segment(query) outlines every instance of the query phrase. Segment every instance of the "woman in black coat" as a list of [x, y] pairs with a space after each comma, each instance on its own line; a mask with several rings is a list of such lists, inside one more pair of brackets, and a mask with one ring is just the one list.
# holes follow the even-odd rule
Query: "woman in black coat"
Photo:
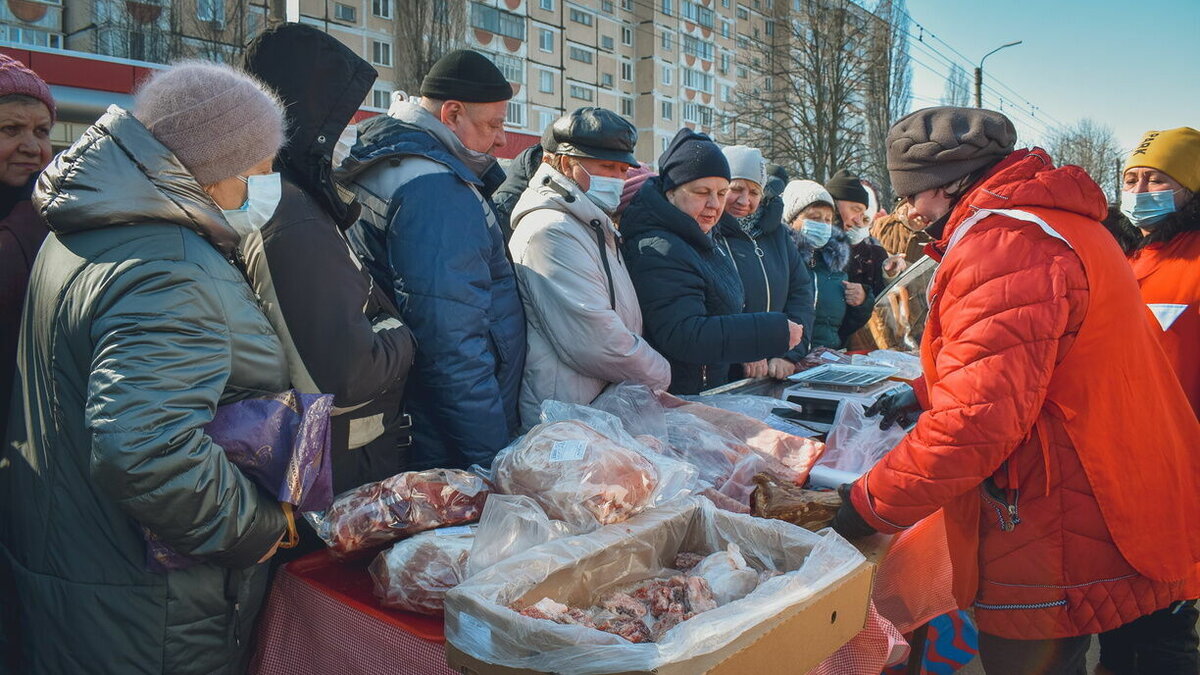
[[783, 312], [791, 321], [804, 326], [804, 336], [799, 345], [790, 351], [735, 368], [734, 376], [784, 378], [794, 373], [797, 364], [808, 352], [814, 317], [815, 295], [813, 278], [783, 223], [783, 202], [780, 195], [766, 196], [765, 160], [759, 150], [745, 146], [726, 146], [723, 152], [729, 164], [732, 178], [724, 212], [718, 227], [723, 244], [736, 266], [743, 286], [746, 312]]
[[622, 217], [622, 233], [627, 239], [623, 247], [642, 310], [645, 334], [649, 342], [671, 362], [672, 371], [671, 393], [693, 394], [728, 382], [731, 364], [756, 362], [785, 352], [800, 343], [804, 329], [780, 312], [742, 313], [745, 304], [742, 285], [735, 266], [715, 229], [724, 209], [729, 183], [729, 165], [718, 147], [706, 136], [683, 128], [659, 159], [660, 175], [647, 180]]

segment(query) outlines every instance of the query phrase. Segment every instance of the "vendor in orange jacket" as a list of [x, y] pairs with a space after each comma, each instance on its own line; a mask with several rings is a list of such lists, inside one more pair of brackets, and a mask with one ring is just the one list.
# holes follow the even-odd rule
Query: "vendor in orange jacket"
[[930, 254], [941, 263], [929, 291], [930, 307], [921, 349], [924, 379], [914, 387], [913, 401], [897, 395], [878, 404], [886, 423], [920, 405], [913, 431], [859, 480], [840, 489], [845, 500], [833, 527], [847, 537], [903, 530], [940, 508], [945, 514], [956, 597], [962, 608], [973, 607], [980, 631], [981, 660], [988, 674], [1082, 673], [1091, 634], [1116, 628], [1200, 592], [1200, 428], [1145, 312], [1136, 279], [1117, 244], [1100, 223], [1107, 210], [1102, 190], [1078, 166], [1056, 167], [1041, 148], [1014, 150], [1016, 134], [1010, 119], [991, 110], [943, 107], [920, 110], [896, 122], [887, 136], [887, 162], [894, 190], [932, 223]]

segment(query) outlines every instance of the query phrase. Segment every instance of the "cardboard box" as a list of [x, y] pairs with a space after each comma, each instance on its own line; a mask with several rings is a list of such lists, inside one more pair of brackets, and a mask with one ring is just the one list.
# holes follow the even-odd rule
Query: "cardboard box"
[[[841, 539], [831, 540], [784, 523], [723, 512], [701, 501], [648, 512], [626, 523], [541, 546], [483, 572], [447, 595], [447, 662], [454, 671], [470, 675], [540, 675], [577, 669], [614, 675], [655, 673], [669, 675], [807, 672], [856, 635], [865, 626], [875, 567]], [[780, 586], [760, 589], [741, 600], [700, 615], [672, 631], [656, 651], [653, 644], [632, 645], [610, 635], [595, 644], [557, 624], [520, 617], [506, 607], [515, 600], [523, 607], [547, 596], [576, 607], [588, 607], [600, 590], [669, 564], [676, 552], [722, 550], [726, 541], [716, 533], [737, 533], [743, 554], [753, 563], [754, 556], [773, 560], [773, 568], [790, 571]], [[816, 539], [822, 552], [813, 568], [807, 564], [812, 558]]]
[[[717, 652], [701, 657], [647, 671], [616, 673], [611, 675], [695, 675], [701, 673], [712, 675], [771, 675], [775, 673], [805, 673], [813, 668], [862, 630], [865, 624], [875, 565], [865, 561], [850, 575], [806, 601], [766, 621]], [[463, 675], [548, 675], [539, 671], [511, 668], [482, 662], [446, 644], [446, 660], [450, 669]]]

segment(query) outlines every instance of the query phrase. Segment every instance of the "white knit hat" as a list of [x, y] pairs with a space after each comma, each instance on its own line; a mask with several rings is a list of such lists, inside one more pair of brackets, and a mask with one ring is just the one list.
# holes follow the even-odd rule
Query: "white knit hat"
[[815, 203], [822, 203], [834, 208], [834, 199], [822, 185], [812, 180], [793, 180], [788, 183], [783, 192], [782, 197], [784, 205], [784, 223], [789, 224], [806, 208]]
[[735, 145], [721, 148], [730, 168], [731, 180], [746, 179], [754, 182], [760, 186], [765, 185], [765, 172], [766, 162], [760, 150], [744, 145]]

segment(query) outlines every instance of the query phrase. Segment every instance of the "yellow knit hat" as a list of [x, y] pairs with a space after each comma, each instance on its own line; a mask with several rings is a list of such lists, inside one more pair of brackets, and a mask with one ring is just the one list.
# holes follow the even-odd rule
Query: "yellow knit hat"
[[1181, 127], [1174, 129], [1161, 131], [1149, 130], [1127, 160], [1125, 170], [1135, 167], [1148, 167], [1162, 171], [1186, 188], [1194, 192], [1200, 192], [1200, 131], [1189, 127]]

